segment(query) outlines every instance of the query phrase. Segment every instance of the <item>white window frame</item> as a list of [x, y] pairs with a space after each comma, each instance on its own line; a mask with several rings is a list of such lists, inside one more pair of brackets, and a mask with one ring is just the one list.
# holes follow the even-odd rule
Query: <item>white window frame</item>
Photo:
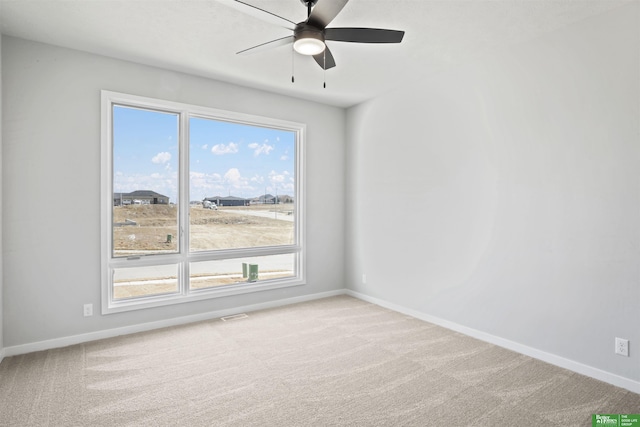
[[[305, 265], [305, 186], [304, 182], [305, 160], [304, 152], [306, 125], [294, 122], [139, 96], [103, 90], [101, 96], [101, 276], [102, 314], [107, 314], [168, 305], [306, 284]], [[296, 142], [294, 211], [296, 215], [294, 222], [295, 242], [290, 245], [194, 252], [189, 252], [189, 124], [190, 117], [207, 118], [295, 132]], [[179, 118], [179, 152], [178, 243], [178, 252], [174, 254], [158, 254], [126, 258], [113, 256], [113, 129], [112, 114], [114, 105], [119, 105], [177, 114]], [[242, 283], [202, 289], [189, 289], [189, 266], [191, 262], [274, 255], [294, 253], [296, 275], [291, 277], [260, 281], [253, 283]], [[178, 264], [178, 293], [148, 296], [117, 300], [113, 298], [113, 273], [115, 268], [155, 266]]]

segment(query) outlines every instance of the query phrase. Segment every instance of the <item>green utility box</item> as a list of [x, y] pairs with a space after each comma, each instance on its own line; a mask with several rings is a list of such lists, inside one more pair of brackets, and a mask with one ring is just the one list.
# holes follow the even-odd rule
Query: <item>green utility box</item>
[[250, 282], [254, 282], [258, 280], [258, 265], [256, 264], [249, 264], [249, 274], [248, 281]]

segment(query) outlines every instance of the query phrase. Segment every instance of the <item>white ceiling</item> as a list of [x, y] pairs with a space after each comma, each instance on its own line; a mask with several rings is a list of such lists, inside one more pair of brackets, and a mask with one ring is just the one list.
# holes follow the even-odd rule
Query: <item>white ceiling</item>
[[[293, 53], [289, 45], [250, 55], [236, 55], [236, 51], [291, 34], [288, 30], [247, 15], [213, 0], [0, 0], [0, 27], [2, 34], [43, 42], [267, 90], [338, 106], [347, 107], [369, 99], [403, 81], [428, 77], [450, 66], [506, 46], [529, 40], [594, 15], [600, 14], [633, 0], [351, 0], [329, 27], [373, 27], [405, 30], [406, 34], [402, 44], [374, 45], [328, 42], [337, 63], [336, 67], [325, 73], [312, 59], [295, 54], [295, 83], [291, 82]], [[306, 10], [299, 0], [243, 0], [296, 22], [306, 20]], [[327, 88], [322, 87], [326, 76]]]

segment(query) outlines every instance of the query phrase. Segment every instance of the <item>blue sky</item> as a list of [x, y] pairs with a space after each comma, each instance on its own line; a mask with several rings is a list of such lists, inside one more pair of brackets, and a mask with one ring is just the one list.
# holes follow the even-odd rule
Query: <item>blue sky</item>
[[[201, 200], [205, 197], [230, 195], [247, 198], [256, 197], [265, 193], [294, 196], [295, 132], [200, 118], [191, 118], [189, 123], [190, 193], [189, 200]], [[114, 152], [114, 193], [139, 190], [152, 190], [170, 197], [171, 202], [177, 202], [178, 176], [178, 116], [174, 114], [115, 106], [113, 116]]]

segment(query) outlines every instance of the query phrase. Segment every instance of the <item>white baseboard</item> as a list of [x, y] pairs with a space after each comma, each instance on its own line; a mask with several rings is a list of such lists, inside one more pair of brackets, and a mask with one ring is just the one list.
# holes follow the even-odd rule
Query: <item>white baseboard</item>
[[350, 290], [346, 290], [346, 294], [365, 301], [417, 318], [492, 344], [514, 351], [551, 364], [631, 391], [640, 394], [640, 382], [636, 381], [556, 355], [496, 336], [418, 311]]
[[345, 294], [346, 289], [339, 290], [295, 297], [227, 309], [187, 316], [111, 329], [42, 341], [7, 347], [0, 351], [0, 356], [4, 355], [6, 357], [63, 347], [113, 337], [191, 323], [206, 320], [214, 319], [239, 313], [248, 312], [272, 308]]
[[4, 348], [0, 348], [0, 363], [2, 363], [2, 359], [3, 360], [5, 356], [5, 352]]

